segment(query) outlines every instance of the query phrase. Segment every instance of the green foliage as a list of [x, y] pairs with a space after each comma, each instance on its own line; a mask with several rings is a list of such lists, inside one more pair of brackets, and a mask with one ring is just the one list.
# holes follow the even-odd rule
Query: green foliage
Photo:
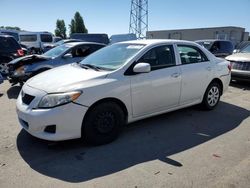
[[79, 12], [76, 12], [74, 16], [74, 19], [71, 20], [71, 24], [69, 26], [70, 30], [70, 34], [75, 33], [88, 33], [88, 32], [87, 28], [86, 28], [82, 17]]
[[66, 32], [66, 28], [64, 20], [57, 19], [56, 23], [55, 36], [62, 37], [60, 38], [66, 39], [67, 37]]
[[20, 31], [21, 29], [19, 27], [15, 26], [14, 27], [12, 26], [0, 26], [1, 29], [12, 30], [16, 30]]

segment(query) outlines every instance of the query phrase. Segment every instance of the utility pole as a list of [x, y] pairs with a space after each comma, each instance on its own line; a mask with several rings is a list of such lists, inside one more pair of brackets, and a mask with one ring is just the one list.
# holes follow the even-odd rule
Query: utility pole
[[131, 0], [130, 20], [129, 29], [129, 33], [132, 33], [136, 34], [137, 38], [140, 39], [146, 38], [146, 33], [148, 30], [148, 0]]

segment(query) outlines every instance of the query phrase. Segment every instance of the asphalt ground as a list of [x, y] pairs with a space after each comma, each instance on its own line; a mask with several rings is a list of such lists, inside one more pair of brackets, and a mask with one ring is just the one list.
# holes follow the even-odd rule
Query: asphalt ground
[[115, 187], [119, 188], [128, 187], [136, 188], [145, 187], [181, 187], [195, 187], [199, 188], [208, 187], [250, 188], [250, 88], [248, 83], [234, 83], [223, 96], [220, 103], [214, 111], [203, 111], [197, 106], [165, 114], [134, 123], [125, 127], [123, 132], [119, 138], [111, 144], [95, 147], [87, 145], [81, 140], [76, 140], [60, 142], [48, 142], [33, 137], [20, 128], [15, 111], [15, 102], [20, 89], [19, 85], [11, 87], [6, 80], [0, 87], [0, 188], [23, 187], [105, 187], [110, 188]]

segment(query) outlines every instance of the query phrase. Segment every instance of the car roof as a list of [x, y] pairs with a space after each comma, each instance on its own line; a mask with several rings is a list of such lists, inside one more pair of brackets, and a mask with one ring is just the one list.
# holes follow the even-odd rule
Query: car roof
[[11, 38], [15, 39], [13, 36], [5, 34], [1, 34], [0, 32], [0, 37], [5, 38]]
[[212, 42], [219, 41], [232, 42], [230, 40], [226, 40], [216, 39], [205, 39], [203, 40], [197, 40], [194, 42]]
[[166, 39], [145, 39], [143, 40], [136, 40], [121, 42], [118, 43], [121, 44], [135, 44], [150, 45], [165, 44], [167, 43], [172, 44], [176, 43], [179, 44], [177, 43], [186, 44], [191, 44], [198, 45], [195, 42], [183, 40]]
[[66, 45], [74, 46], [88, 44], [94, 44], [106, 46], [106, 45], [102, 43], [90, 42], [71, 42], [67, 43], [63, 43]]

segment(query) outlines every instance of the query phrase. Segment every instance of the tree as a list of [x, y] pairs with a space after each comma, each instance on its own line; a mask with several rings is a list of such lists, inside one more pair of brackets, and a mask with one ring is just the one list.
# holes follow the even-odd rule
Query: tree
[[20, 31], [21, 29], [19, 27], [13, 26], [15, 27], [11, 26], [2, 26], [0, 27], [1, 29], [12, 30], [16, 30]]
[[71, 19], [71, 24], [69, 25], [70, 33], [70, 34], [75, 33], [76, 33], [75, 30], [75, 20], [73, 19]]
[[64, 39], [68, 38], [67, 37], [66, 32], [66, 28], [64, 20], [57, 19], [56, 23], [55, 36], [58, 36]]
[[248, 38], [248, 41], [250, 41], [250, 35]]
[[82, 17], [79, 12], [76, 12], [74, 16], [74, 19], [71, 20], [71, 24], [69, 25], [70, 29], [70, 34], [75, 33], [88, 33], [88, 32], [87, 28], [86, 28]]

